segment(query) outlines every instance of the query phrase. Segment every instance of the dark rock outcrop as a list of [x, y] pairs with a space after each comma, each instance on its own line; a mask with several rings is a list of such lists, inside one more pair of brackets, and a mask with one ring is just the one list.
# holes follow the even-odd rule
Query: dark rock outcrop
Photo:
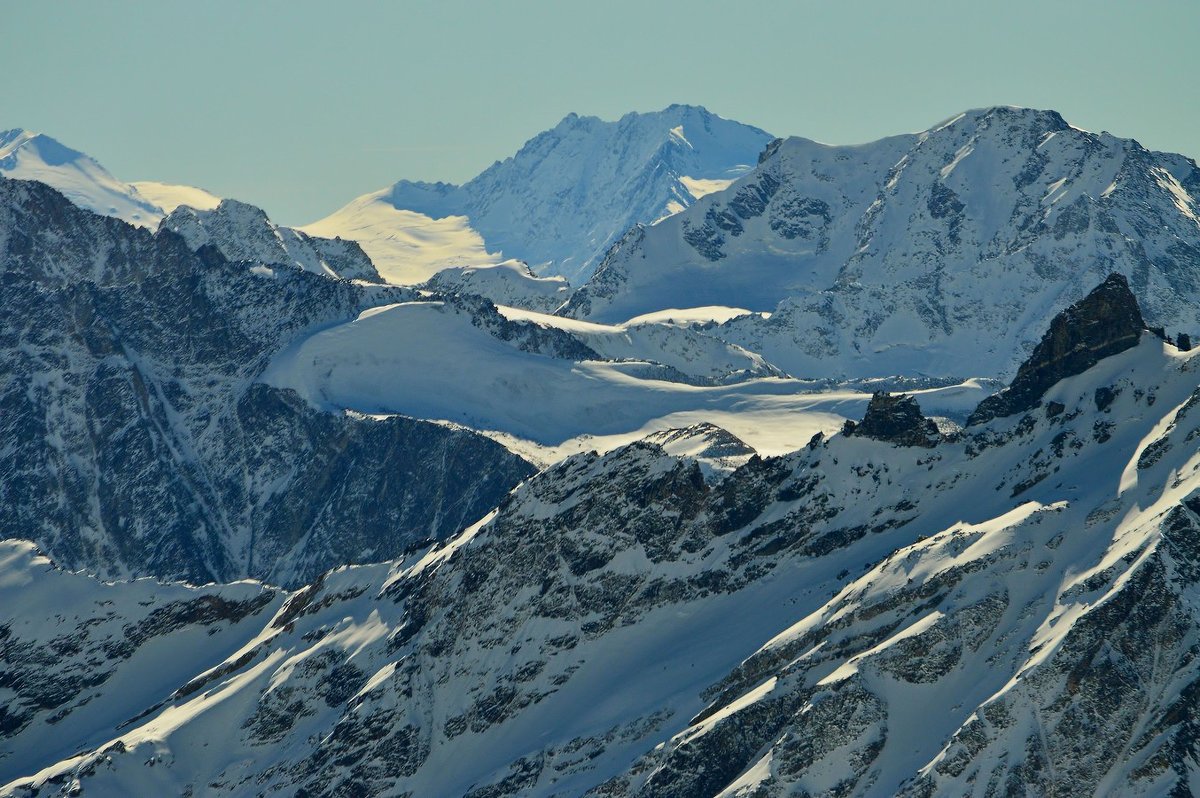
[[374, 282], [383, 282], [376, 268], [357, 242], [338, 238], [330, 239], [310, 236], [300, 231], [274, 224], [262, 209], [236, 200], [224, 199], [215, 209], [203, 210], [181, 205], [162, 220], [158, 229], [180, 234], [194, 252], [205, 246], [215, 247], [228, 261], [241, 261], [297, 268], [319, 274], [332, 274], [345, 279], [358, 279]]
[[848, 421], [844, 431], [847, 436], [865, 437], [904, 446], [934, 447], [940, 438], [935, 422], [925, 417], [913, 396], [901, 394], [895, 395], [880, 391], [873, 394], [862, 421], [856, 424]]
[[968, 420], [968, 426], [1023, 412], [1036, 407], [1048, 389], [1063, 379], [1080, 374], [1104, 358], [1112, 356], [1135, 346], [1146, 327], [1137, 302], [1125, 276], [1113, 273], [1083, 299], [1065, 310], [1053, 319], [1048, 330], [1030, 357], [1021, 367], [1008, 388], [982, 401]]

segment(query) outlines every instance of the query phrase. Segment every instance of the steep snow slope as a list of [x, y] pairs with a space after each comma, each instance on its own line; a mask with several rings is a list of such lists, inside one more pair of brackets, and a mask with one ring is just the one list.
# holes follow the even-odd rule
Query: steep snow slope
[[21, 129], [0, 132], [0, 175], [12, 179], [40, 181], [56, 188], [78, 206], [108, 216], [112, 216], [142, 227], [154, 228], [163, 215], [162, 209], [150, 198], [143, 195], [133, 186], [120, 182], [91, 157], [63, 145], [51, 137]]
[[310, 235], [331, 238], [337, 237], [358, 242], [386, 281], [397, 284], [417, 284], [428, 280], [445, 268], [494, 263], [501, 261], [499, 252], [490, 252], [483, 239], [463, 215], [440, 215], [436, 217], [397, 207], [390, 202], [391, 190], [386, 189], [358, 198], [328, 217], [297, 229]]
[[1200, 303], [1200, 170], [1189, 158], [1146, 151], [1136, 141], [1073, 129], [1055, 112], [993, 107], [962, 114], [926, 132], [853, 147], [833, 147], [795, 138], [772, 144], [756, 172], [657, 225], [633, 230], [610, 252], [592, 280], [577, 292], [564, 312], [574, 317], [612, 323], [657, 310], [720, 304], [773, 313], [733, 319], [713, 333], [756, 352], [793, 375], [840, 378], [901, 374], [1008, 376], [1052, 316], [1113, 270], [1131, 279], [1149, 322], [1176, 330], [1193, 328]]
[[212, 246], [193, 253], [180, 236], [162, 229], [156, 234], [78, 209], [54, 190], [38, 182], [0, 179], [0, 488], [0, 536], [32, 539], [66, 568], [87, 568], [109, 577], [149, 575], [205, 581], [253, 576], [284, 584], [302, 584], [333, 565], [389, 558], [418, 542], [446, 536], [482, 514], [533, 468], [498, 445], [468, 431], [399, 418], [381, 420], [318, 412], [294, 395], [254, 383], [274, 354], [322, 327], [346, 322], [371, 306], [413, 298], [407, 290], [339, 280], [301, 270], [229, 262]]
[[1200, 392], [1196, 358], [1146, 334], [1139, 344], [1055, 385], [1033, 412], [989, 421], [928, 449], [839, 434], [782, 458], [750, 461], [713, 486], [694, 463], [646, 443], [567, 460], [523, 484], [500, 507], [441, 548], [387, 565], [342, 569], [290, 598], [285, 608], [208, 676], [72, 758], [40, 757], [18, 732], [9, 744], [31, 753], [1, 794], [89, 793], [327, 794], [672, 796], [773, 794], [958, 796], [1022, 790], [1040, 794], [1170, 795], [1197, 778], [1194, 699], [1197, 689], [1200, 510]]
[[167, 700], [177, 688], [234, 654], [267, 623], [283, 604], [286, 594], [248, 582], [202, 588], [160, 584], [150, 580], [111, 584], [58, 570], [29, 542], [0, 540], [0, 640], [5, 648], [0, 674], [0, 784], [18, 775], [33, 761], [54, 750], [62, 758], [104, 742], [137, 713], [131, 707], [151, 708]]
[[183, 204], [201, 210], [211, 210], [219, 205], [221, 198], [203, 189], [190, 186], [169, 184], [152, 181], [135, 181], [129, 184], [137, 190], [139, 194], [160, 208], [164, 213], [169, 214]]
[[260, 208], [225, 198], [209, 211], [184, 205], [176, 208], [161, 223], [159, 228], [180, 234], [191, 249], [197, 250], [206, 245], [214, 245], [228, 260], [292, 266], [309, 272], [347, 279], [359, 279], [377, 282], [381, 279], [370, 260], [356, 242], [313, 237], [293, 229], [274, 224]]
[[[529, 140], [515, 156], [495, 164], [462, 186], [401, 181], [386, 190], [365, 196], [325, 219], [301, 229], [319, 235], [336, 235], [360, 241], [385, 276], [399, 282], [421, 282], [433, 273], [419, 276], [419, 269], [428, 268], [428, 255], [405, 246], [413, 238], [434, 237], [433, 255], [463, 257], [467, 264], [494, 260], [469, 253], [475, 230], [487, 251], [528, 262], [538, 274], [563, 276], [577, 283], [589, 276], [610, 244], [635, 223], [650, 223], [686, 208], [702, 195], [749, 170], [771, 137], [762, 130], [724, 119], [698, 107], [675, 105], [656, 113], [631, 113], [614, 122], [570, 114], [552, 129]], [[447, 222], [430, 237], [431, 219]], [[404, 210], [420, 216], [395, 215]]]

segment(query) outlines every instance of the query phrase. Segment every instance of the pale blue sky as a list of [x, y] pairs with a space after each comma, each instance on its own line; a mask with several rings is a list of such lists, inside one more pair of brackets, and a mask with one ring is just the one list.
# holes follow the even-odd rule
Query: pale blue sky
[[668, 2], [609, 0], [602, 2], [440, 2], [319, 3], [302, 0], [251, 3], [218, 1], [45, 3], [0, 1], [5, 34], [0, 53], [0, 126], [38, 129], [96, 157], [119, 177], [192, 184], [260, 205], [281, 223], [300, 224], [321, 217], [355, 196], [402, 178], [464, 181], [572, 111], [612, 119], [630, 110], [657, 110], [673, 102], [697, 104], [780, 135], [796, 134], [832, 143], [853, 143], [927, 127], [966, 108], [1002, 103], [1055, 109], [1077, 126], [1136, 138], [1149, 147], [1200, 156], [1200, 50], [1200, 0], [1065, 0], [829, 2]]

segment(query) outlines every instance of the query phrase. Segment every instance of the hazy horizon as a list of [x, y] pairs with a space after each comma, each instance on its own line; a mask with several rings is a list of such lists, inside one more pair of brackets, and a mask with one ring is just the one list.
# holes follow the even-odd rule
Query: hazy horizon
[[1186, 101], [1190, 33], [1200, 22], [1200, 4], [1174, 0], [1111, 8], [1072, 0], [1048, 6], [1021, 0], [996, 13], [928, 0], [903, 6], [876, 2], [853, 4], [765, 3], [737, 13], [709, 3], [566, 5], [526, 2], [489, 6], [466, 3], [355, 4], [334, 13], [313, 2], [144, 6], [126, 2], [71, 6], [70, 15], [54, 18], [29, 4], [9, 6], [11, 29], [22, 31], [0, 56], [6, 74], [21, 76], [4, 88], [0, 128], [22, 127], [43, 132], [93, 156], [124, 181], [149, 180], [194, 185], [261, 206], [281, 223], [304, 224], [328, 214], [351, 199], [401, 179], [464, 182], [572, 112], [612, 120], [632, 111], [656, 111], [674, 103], [697, 105], [780, 136], [797, 135], [833, 144], [853, 144], [926, 128], [969, 108], [1014, 105], [1056, 110], [1077, 127], [1136, 139], [1149, 148], [1200, 156], [1200, 104]]

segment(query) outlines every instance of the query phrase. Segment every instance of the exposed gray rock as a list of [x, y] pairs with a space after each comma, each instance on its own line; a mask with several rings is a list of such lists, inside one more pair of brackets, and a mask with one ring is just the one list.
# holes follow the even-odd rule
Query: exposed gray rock
[[381, 278], [368, 257], [357, 242], [340, 239], [329, 239], [310, 236], [300, 231], [274, 224], [260, 208], [242, 202], [225, 198], [215, 209], [203, 210], [181, 205], [161, 221], [159, 229], [180, 234], [192, 250], [212, 245], [228, 260], [289, 267], [342, 278], [382, 282]]
[[938, 427], [934, 421], [925, 417], [915, 399], [906, 395], [893, 395], [881, 391], [873, 394], [861, 423], [846, 422], [845, 435], [866, 437], [903, 446], [934, 447], [940, 439]]
[[1046, 391], [1061, 380], [1082, 373], [1099, 361], [1135, 346], [1146, 326], [1127, 279], [1121, 274], [1112, 274], [1083, 299], [1058, 314], [1029, 358], [1022, 364], [1009, 388], [982, 401], [968, 420], [968, 426], [982, 423], [994, 418], [1014, 415], [1036, 407]]
[[256, 273], [248, 263], [230, 263], [211, 245], [194, 254], [173, 232], [150, 233], [79, 209], [53, 190], [35, 182], [2, 180], [0, 186], [0, 447], [0, 535], [34, 540], [63, 567], [89, 569], [108, 577], [151, 575], [203, 582], [252, 576], [295, 586], [336, 565], [393, 558], [419, 542], [448, 535], [482, 515], [533, 468], [494, 442], [472, 433], [405, 418], [377, 419], [319, 414], [295, 398], [253, 383], [276, 351], [312, 328], [353, 318], [365, 307], [409, 297], [402, 289], [366, 287], [293, 268]]

